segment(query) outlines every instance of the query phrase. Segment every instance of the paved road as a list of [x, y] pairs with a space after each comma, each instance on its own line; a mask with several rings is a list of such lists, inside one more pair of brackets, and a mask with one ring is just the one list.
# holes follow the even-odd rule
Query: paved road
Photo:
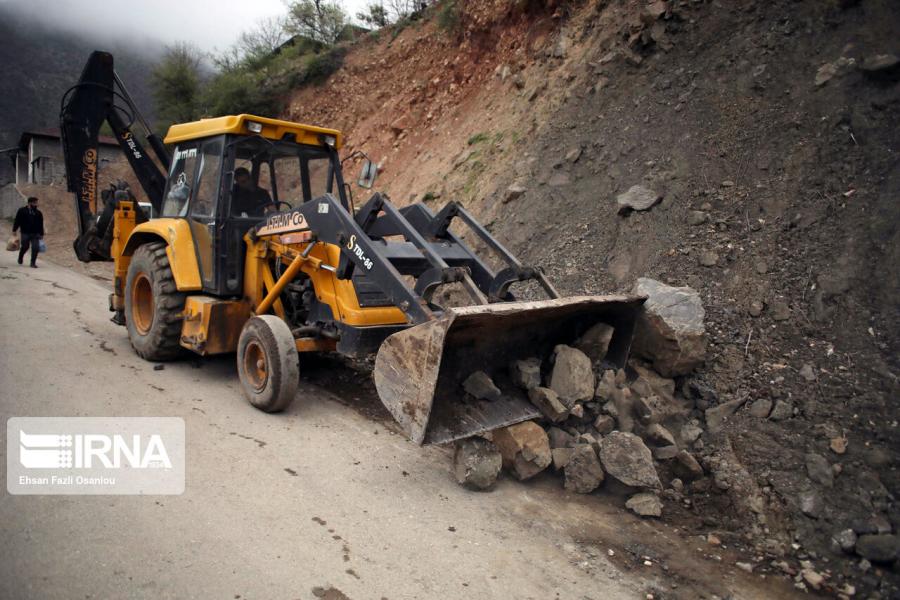
[[[226, 598], [230, 599], [573, 598], [644, 598], [651, 589], [689, 598], [730, 592], [748, 598], [781, 596], [785, 588], [760, 588], [763, 582], [704, 558], [696, 541], [686, 543], [666, 525], [632, 519], [614, 500], [567, 495], [551, 474], [528, 486], [504, 478], [490, 494], [469, 493], [453, 482], [447, 449], [417, 447], [392, 431], [355, 373], [337, 363], [318, 361], [304, 377], [295, 405], [284, 415], [266, 415], [250, 407], [240, 396], [232, 357], [168, 364], [159, 372], [132, 353], [124, 329], [109, 322], [104, 284], [45, 262], [37, 271], [15, 265], [13, 253], [0, 255], [0, 382], [0, 417], [18, 416], [178, 416], [186, 420], [187, 486], [182, 496], [11, 496], [4, 492], [0, 506], [0, 598]], [[652, 566], [643, 565], [643, 554], [651, 557]]]

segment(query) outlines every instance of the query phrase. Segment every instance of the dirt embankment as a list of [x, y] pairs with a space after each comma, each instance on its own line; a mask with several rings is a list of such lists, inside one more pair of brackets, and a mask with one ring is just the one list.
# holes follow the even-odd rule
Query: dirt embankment
[[[751, 553], [756, 569], [797, 573], [809, 567], [827, 575], [822, 589], [849, 595], [848, 585], [889, 598], [897, 593], [898, 572], [891, 562], [869, 561], [841, 539], [900, 531], [897, 427], [892, 403], [898, 392], [900, 291], [900, 167], [900, 84], [896, 58], [900, 14], [891, 2], [652, 2], [518, 3], [458, 1], [458, 29], [444, 30], [431, 18], [373, 36], [351, 49], [344, 67], [320, 87], [296, 91], [286, 117], [344, 128], [350, 148], [364, 150], [385, 167], [379, 186], [402, 204], [416, 198], [435, 208], [454, 198], [481, 216], [496, 235], [526, 260], [543, 266], [566, 293], [627, 291], [641, 275], [695, 288], [704, 300], [710, 347], [705, 366], [678, 382], [680, 391], [706, 386], [713, 392], [695, 399], [695, 416], [704, 423], [704, 410], [738, 400], [736, 412], [717, 433], [706, 431], [693, 448], [709, 476], [685, 489], [691, 512], [704, 524], [699, 532], [722, 534]], [[616, 197], [637, 184], [662, 197], [650, 210], [619, 214]], [[755, 514], [741, 513], [733, 502], [743, 491], [732, 487], [726, 474], [740, 471], [761, 499]], [[824, 463], [834, 476], [826, 479], [816, 468]]]

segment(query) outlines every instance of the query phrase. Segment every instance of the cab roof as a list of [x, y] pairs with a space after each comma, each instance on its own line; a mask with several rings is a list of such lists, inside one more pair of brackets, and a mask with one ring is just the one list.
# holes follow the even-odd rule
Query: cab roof
[[[332, 136], [335, 140], [335, 148], [340, 149], [343, 141], [341, 132], [337, 130], [245, 114], [202, 119], [194, 122], [172, 125], [165, 139], [166, 145], [223, 134], [246, 135], [260, 135], [268, 139], [277, 140], [289, 139], [293, 134], [295, 143], [324, 146], [323, 136]], [[257, 133], [248, 128], [254, 124], [261, 124], [261, 131]]]

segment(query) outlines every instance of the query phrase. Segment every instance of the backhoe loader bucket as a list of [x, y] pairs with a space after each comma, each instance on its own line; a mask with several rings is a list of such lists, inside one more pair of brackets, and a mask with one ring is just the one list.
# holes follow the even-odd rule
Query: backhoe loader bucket
[[[382, 345], [377, 354], [373, 379], [380, 398], [409, 438], [416, 443], [438, 444], [445, 443], [538, 417], [540, 413], [528, 400], [525, 392], [512, 384], [507, 374], [509, 365], [514, 360], [538, 357], [546, 362], [557, 344], [572, 344], [590, 327], [602, 321], [615, 329], [605, 361], [611, 368], [624, 366], [630, 348], [636, 316], [645, 298], [632, 296], [582, 296], [541, 301], [500, 303], [449, 309], [438, 319], [392, 334]], [[461, 384], [470, 374], [479, 370], [487, 372], [502, 390], [504, 396], [494, 401], [476, 400], [465, 393]]]

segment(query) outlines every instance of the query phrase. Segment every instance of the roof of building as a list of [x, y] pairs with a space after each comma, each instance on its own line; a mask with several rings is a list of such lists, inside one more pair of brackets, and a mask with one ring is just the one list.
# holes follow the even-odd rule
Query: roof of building
[[[37, 137], [49, 139], [61, 139], [60, 130], [57, 128], [44, 128], [44, 129], [25, 131], [20, 136], [18, 147], [23, 150], [27, 147], [28, 142], [33, 138]], [[112, 146], [119, 147], [119, 144], [115, 138], [101, 135], [97, 138], [100, 145]]]

